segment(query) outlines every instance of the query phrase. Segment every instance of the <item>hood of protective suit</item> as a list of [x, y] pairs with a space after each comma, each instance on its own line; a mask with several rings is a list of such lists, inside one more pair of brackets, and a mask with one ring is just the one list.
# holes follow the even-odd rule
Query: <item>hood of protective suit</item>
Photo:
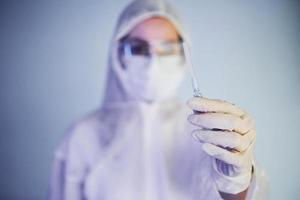
[[103, 104], [106, 105], [108, 104], [123, 103], [131, 100], [126, 91], [127, 84], [123, 77], [125, 70], [121, 66], [120, 62], [118, 58], [118, 51], [119, 39], [125, 36], [137, 25], [143, 21], [150, 18], [155, 17], [164, 17], [174, 25], [182, 39], [189, 44], [189, 39], [185, 30], [179, 18], [178, 17], [174, 8], [171, 4], [164, 0], [136, 0], [131, 3], [124, 9], [119, 18], [112, 38], [110, 47], [108, 65], [108, 73], [106, 83], [106, 88], [104, 96], [104, 100]]

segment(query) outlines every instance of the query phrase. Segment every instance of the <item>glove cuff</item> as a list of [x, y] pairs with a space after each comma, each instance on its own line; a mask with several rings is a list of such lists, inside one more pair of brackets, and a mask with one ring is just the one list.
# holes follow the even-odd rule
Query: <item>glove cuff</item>
[[250, 170], [246, 170], [246, 172], [240, 173], [232, 176], [230, 175], [226, 175], [218, 170], [217, 165], [216, 167], [216, 162], [212, 162], [214, 163], [213, 166], [214, 168], [213, 177], [215, 181], [217, 187], [219, 191], [226, 193], [233, 194], [237, 194], [245, 190], [249, 187], [251, 181], [252, 175], [252, 164]]

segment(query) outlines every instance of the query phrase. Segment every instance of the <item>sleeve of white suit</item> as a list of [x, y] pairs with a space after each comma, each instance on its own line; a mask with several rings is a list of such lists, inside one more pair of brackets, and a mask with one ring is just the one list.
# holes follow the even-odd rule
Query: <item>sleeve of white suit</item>
[[265, 200], [269, 199], [269, 182], [267, 176], [265, 172], [259, 165], [255, 159], [253, 165], [254, 168], [253, 175], [250, 185], [248, 189], [247, 198], [245, 199], [250, 200]]
[[54, 158], [52, 164], [52, 168], [50, 180], [49, 185], [48, 195], [47, 199], [52, 200], [61, 200], [63, 199], [63, 195], [65, 178], [65, 160], [64, 156], [61, 152], [57, 151], [54, 154]]
[[49, 187], [48, 200], [78, 200], [82, 199], [82, 185], [84, 178], [86, 174], [86, 168], [82, 158], [84, 158], [81, 151], [82, 147], [80, 145], [80, 141], [77, 137], [78, 134], [74, 134], [74, 129], [72, 128], [63, 142], [55, 152], [52, 167], [52, 173]]

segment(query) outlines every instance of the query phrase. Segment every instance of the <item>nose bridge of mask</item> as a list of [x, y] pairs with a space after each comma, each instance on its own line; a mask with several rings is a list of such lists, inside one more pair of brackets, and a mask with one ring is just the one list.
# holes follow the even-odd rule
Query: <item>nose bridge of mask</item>
[[159, 55], [155, 54], [152, 54], [151, 58], [149, 59], [151, 59], [149, 63], [148, 69], [151, 70], [157, 70], [160, 66], [160, 59]]
[[150, 60], [149, 65], [147, 68], [147, 77], [149, 78], [155, 76], [156, 78], [154, 79], [164, 81], [161, 79], [167, 79], [172, 77], [176, 74], [183, 74], [185, 70], [184, 67], [183, 63], [181, 63], [181, 58], [177, 55], [169, 56], [165, 56], [153, 55], [151, 58], [151, 62]]
[[177, 57], [175, 56], [160, 56], [156, 54], [153, 54], [150, 59], [151, 59], [147, 68], [147, 72], [148, 76], [156, 76], [157, 78], [162, 77], [167, 77], [167, 73], [172, 73], [173, 69], [174, 71], [173, 67], [176, 68], [176, 65], [174, 57]]
[[170, 72], [175, 70], [176, 71], [181, 70], [179, 71], [184, 70], [185, 66], [184, 59], [182, 56], [178, 55], [170, 55], [166, 56], [155, 56], [153, 57], [153, 61], [150, 63], [154, 62], [153, 63], [152, 65], [157, 66], [159, 65], [161, 69], [162, 70], [166, 71], [170, 71]]

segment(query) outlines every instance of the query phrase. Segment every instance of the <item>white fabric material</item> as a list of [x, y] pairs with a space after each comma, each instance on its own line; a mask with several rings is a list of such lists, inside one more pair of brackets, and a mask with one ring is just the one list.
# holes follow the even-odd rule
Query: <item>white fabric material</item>
[[[85, 199], [94, 200], [156, 200], [163, 199], [180, 200], [195, 199], [216, 200], [221, 199], [213, 177], [214, 168], [212, 164], [212, 157], [204, 152], [201, 145], [190, 136], [192, 128], [187, 121], [187, 117], [191, 110], [174, 98], [165, 101], [149, 104], [142, 101], [138, 101], [126, 91], [127, 84], [124, 78], [116, 56], [116, 43], [117, 39], [127, 34], [136, 23], [155, 15], [165, 16], [175, 24], [184, 40], [188, 39], [171, 7], [163, 1], [138, 1], [129, 5], [121, 15], [112, 41], [107, 80], [107, 88], [103, 105], [98, 110], [78, 120], [72, 125], [61, 144], [55, 152], [48, 199], [58, 200], [62, 199], [67, 200]], [[247, 199], [265, 199], [265, 177], [256, 164], [254, 170], [255, 174], [252, 179]]]
[[155, 101], [162, 101], [177, 95], [177, 90], [179, 86], [183, 79], [185, 70], [184, 62], [183, 58], [178, 55], [159, 57], [155, 54], [151, 59], [150, 63], [146, 63], [142, 57], [137, 55], [135, 59], [130, 59], [131, 62], [125, 62], [129, 65], [124, 72], [124, 77], [126, 77], [126, 82], [128, 86], [129, 94], [139, 100], [144, 101], [150, 102]]

